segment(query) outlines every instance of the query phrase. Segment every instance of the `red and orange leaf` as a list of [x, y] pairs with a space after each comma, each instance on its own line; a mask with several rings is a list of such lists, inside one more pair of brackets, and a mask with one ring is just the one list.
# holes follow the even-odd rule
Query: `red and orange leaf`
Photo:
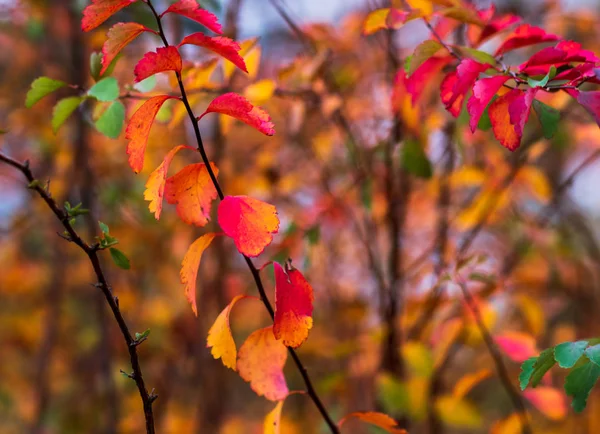
[[534, 336], [520, 332], [508, 331], [495, 337], [495, 342], [510, 359], [518, 363], [521, 363], [531, 357], [537, 356], [539, 352], [536, 346], [536, 342]]
[[312, 316], [314, 295], [313, 290], [311, 286], [299, 271], [293, 268], [289, 270], [284, 270], [279, 263], [274, 262], [275, 284], [275, 315], [273, 329], [274, 334], [276, 338], [282, 340], [283, 344], [297, 349], [306, 339], [313, 324]]
[[150, 201], [149, 208], [150, 212], [154, 213], [156, 219], [159, 220], [161, 213], [167, 175], [170, 164], [176, 153], [183, 148], [194, 150], [194, 148], [184, 145], [180, 145], [171, 149], [162, 162], [150, 175], [145, 185], [146, 189], [144, 192], [144, 199]]
[[235, 371], [236, 370], [237, 352], [236, 346], [232, 334], [229, 321], [230, 313], [236, 302], [246, 297], [245, 295], [237, 295], [219, 315], [209, 330], [207, 340], [207, 348], [211, 348], [211, 354], [216, 359], [221, 358], [223, 364], [227, 367]]
[[120, 10], [136, 1], [137, 0], [92, 0], [93, 2], [84, 9], [81, 27], [83, 31], [88, 31], [92, 30], [100, 25], [109, 18]]
[[281, 416], [284, 400], [282, 400], [277, 403], [275, 407], [272, 411], [268, 413], [264, 420], [263, 425], [263, 434], [280, 434], [281, 422]]
[[530, 24], [522, 24], [515, 29], [500, 46], [496, 51], [495, 56], [498, 56], [512, 50], [544, 42], [559, 40], [559, 36], [548, 33], [541, 28], [529, 25]]
[[[205, 164], [201, 163], [195, 163], [187, 166], [173, 176], [166, 180], [165, 193], [165, 198], [169, 204], [177, 204], [177, 213], [183, 222], [201, 227], [206, 225], [209, 220], [211, 207], [213, 200], [217, 197], [217, 193]], [[218, 174], [218, 168], [211, 162], [211, 167], [216, 177]]]
[[219, 203], [218, 214], [219, 223], [225, 234], [233, 239], [238, 250], [243, 254], [247, 256], [254, 257], [260, 255], [267, 246], [272, 242], [273, 234], [278, 232], [279, 228], [279, 220], [276, 209], [273, 205], [261, 201], [247, 196], [227, 196]]
[[189, 248], [183, 259], [182, 266], [180, 273], [180, 282], [185, 285], [185, 294], [187, 299], [190, 304], [195, 315], [197, 316], [196, 287], [197, 274], [201, 259], [203, 253], [217, 234], [209, 233], [198, 238]]
[[197, 0], [180, 0], [172, 5], [160, 15], [162, 16], [168, 13], [174, 13], [188, 18], [201, 24], [210, 30], [218, 34], [222, 34], [222, 28], [216, 16], [210, 12], [200, 7]]
[[129, 121], [126, 131], [126, 139], [130, 141], [127, 146], [127, 153], [129, 156], [129, 164], [135, 173], [139, 173], [143, 168], [145, 151], [151, 127], [158, 111], [165, 101], [176, 97], [165, 95], [160, 95], [151, 98], [138, 108]]
[[340, 426], [348, 420], [354, 418], [355, 418], [364, 422], [378, 427], [392, 434], [407, 434], [407, 431], [399, 427], [394, 419], [385, 414], [376, 412], [354, 412], [345, 416], [338, 424]]
[[118, 23], [111, 27], [107, 34], [107, 39], [104, 44], [102, 50], [102, 67], [100, 73], [103, 74], [121, 50], [142, 33], [147, 31], [155, 33], [154, 31], [149, 29], [142, 25], [137, 23], [132, 22], [130, 23]]
[[555, 421], [561, 420], [566, 417], [568, 408], [567, 406], [565, 394], [560, 390], [551, 387], [539, 386], [534, 389], [528, 389], [523, 392], [524, 397], [530, 401], [538, 410], [548, 418]]
[[266, 111], [258, 107], [254, 106], [245, 98], [235, 93], [226, 93], [214, 99], [209, 105], [207, 109], [199, 118], [200, 119], [211, 112], [224, 114], [235, 118], [253, 127], [264, 134], [270, 136], [275, 134], [274, 124], [271, 122], [271, 118]]
[[212, 51], [226, 59], [245, 72], [248, 73], [247, 67], [243, 58], [240, 54], [241, 48], [239, 44], [231, 39], [226, 37], [216, 36], [218, 37], [210, 37], [199, 32], [186, 36], [180, 44], [181, 45], [189, 44], [202, 47]]
[[182, 66], [182, 60], [177, 48], [178, 47], [173, 46], [158, 48], [156, 52], [147, 52], [144, 56], [137, 64], [134, 69], [135, 81], [139, 82], [157, 73], [169, 71], [181, 72]]
[[537, 89], [530, 89], [526, 92], [519, 89], [514, 89], [496, 100], [489, 106], [489, 114], [494, 134], [502, 145], [513, 151], [519, 147], [521, 140], [524, 127], [529, 117], [531, 105]]
[[455, 71], [448, 74], [443, 81], [441, 87], [441, 98], [447, 110], [457, 118], [461, 110], [463, 101], [466, 94], [473, 85], [481, 73], [489, 68], [489, 65], [480, 63], [468, 58], [462, 60]]
[[472, 94], [467, 103], [467, 109], [470, 116], [469, 124], [472, 132], [475, 132], [479, 121], [485, 109], [491, 100], [502, 86], [508, 80], [509, 76], [499, 75], [496, 76], [485, 78], [476, 81], [473, 87]]
[[238, 355], [237, 368], [240, 375], [245, 381], [249, 382], [253, 391], [259, 395], [273, 401], [278, 401], [283, 399], [287, 396], [289, 392], [283, 372], [283, 368], [286, 362], [287, 356], [287, 349], [281, 341], [276, 340], [271, 326], [257, 330], [252, 333], [240, 348]]

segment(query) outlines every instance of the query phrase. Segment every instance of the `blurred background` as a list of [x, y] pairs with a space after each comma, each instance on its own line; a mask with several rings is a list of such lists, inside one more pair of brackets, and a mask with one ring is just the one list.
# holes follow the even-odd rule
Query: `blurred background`
[[[468, 117], [451, 118], [439, 102], [439, 76], [419, 104], [401, 103], [395, 114], [390, 99], [397, 67], [429, 33], [423, 23], [413, 22], [396, 32], [391, 43], [385, 32], [362, 37], [362, 25], [369, 10], [388, 5], [377, 0], [206, 0], [199, 3], [219, 16], [227, 35], [245, 43], [249, 75], [232, 72], [203, 52], [185, 48], [194, 107], [200, 114], [215, 94], [232, 88], [268, 110], [278, 133], [268, 138], [244, 125], [211, 114], [200, 123], [210, 156], [220, 169], [219, 178], [227, 194], [246, 194], [276, 204], [281, 220], [280, 232], [256, 264], [291, 258], [315, 288], [314, 329], [299, 351], [329, 411], [338, 419], [352, 411], [378, 410], [392, 415], [413, 433], [520, 433], [517, 411], [523, 404], [535, 433], [600, 433], [600, 394], [595, 390], [583, 415], [574, 414], [562, 389], [564, 372], [553, 370], [538, 389], [518, 392], [519, 363], [558, 342], [600, 335], [598, 314], [600, 201], [598, 197], [600, 131], [592, 118], [561, 94], [551, 94], [546, 102], [562, 111], [562, 120], [555, 138], [546, 141], [534, 116], [527, 126], [522, 152], [511, 154], [488, 131], [468, 132]], [[203, 258], [198, 281], [198, 319], [192, 314], [179, 281], [180, 263], [190, 243], [217, 224], [199, 230], [180, 221], [173, 206], [166, 205], [159, 222], [148, 211], [143, 195], [146, 178], [175, 144], [194, 144], [193, 132], [179, 107], [166, 104], [152, 130], [143, 172], [135, 176], [128, 166], [123, 132], [118, 140], [108, 139], [94, 129], [94, 104], [84, 106], [54, 135], [50, 123], [53, 104], [74, 90], [65, 88], [28, 110], [23, 107], [26, 93], [35, 77], [46, 76], [89, 88], [91, 53], [100, 51], [108, 28], [115, 22], [138, 21], [155, 28], [145, 5], [138, 1], [89, 34], [79, 29], [84, 0], [0, 0], [0, 130], [0, 150], [18, 160], [29, 160], [37, 178], [46, 181], [57, 202], [83, 203], [92, 213], [77, 223], [77, 230], [89, 241], [99, 234], [97, 219], [106, 223], [133, 265], [130, 271], [119, 270], [106, 255], [104, 266], [131, 331], [152, 330], [148, 340], [138, 347], [146, 384], [160, 396], [154, 405], [158, 433], [259, 433], [273, 403], [255, 395], [239, 376], [212, 358], [206, 347], [207, 329], [235, 294], [256, 292], [250, 273], [229, 239], [218, 237]], [[56, 235], [63, 230], [41, 200], [27, 189], [20, 173], [0, 165], [0, 433], [143, 433], [143, 414], [136, 385], [118, 371], [131, 369], [124, 343], [82, 252]], [[513, 14], [600, 53], [598, 1], [494, 1], [499, 12]], [[146, 51], [154, 51], [160, 41], [146, 34], [127, 47], [115, 70], [129, 117], [140, 102], [133, 84], [133, 67]], [[309, 398], [292, 394], [283, 407], [282, 434], [328, 432]], [[270, 323], [262, 304], [246, 301], [237, 304], [230, 319], [238, 348], [251, 332]], [[168, 14], [165, 28], [172, 42], [203, 28], [190, 21]], [[447, 270], [461, 274], [472, 298], [465, 301], [460, 287], [442, 278]], [[285, 371], [290, 390], [302, 390], [303, 382], [290, 362]], [[472, 314], [475, 305], [498, 353], [491, 351]], [[176, 90], [166, 73], [160, 74], [153, 92]], [[504, 62], [517, 65], [539, 47], [509, 55]], [[170, 174], [198, 157], [180, 154], [173, 163]], [[378, 432], [349, 421], [343, 432]], [[263, 271], [269, 294], [273, 294], [272, 266]], [[166, 9], [168, 1], [154, 0], [158, 10]], [[494, 38], [483, 48], [492, 50], [501, 38]], [[404, 99], [401, 82], [394, 90]], [[506, 372], [498, 376], [499, 359]]]

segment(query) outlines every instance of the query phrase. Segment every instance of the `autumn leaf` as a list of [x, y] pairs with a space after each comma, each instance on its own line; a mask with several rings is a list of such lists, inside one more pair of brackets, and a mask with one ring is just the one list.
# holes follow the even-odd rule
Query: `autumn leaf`
[[415, 49], [410, 59], [410, 65], [408, 69], [408, 75], [414, 73], [416, 69], [420, 66], [428, 59], [435, 55], [435, 54], [444, 47], [440, 43], [434, 40], [426, 40], [418, 45]]
[[155, 32], [140, 24], [132, 22], [128, 23], [118, 23], [111, 27], [107, 34], [107, 39], [104, 43], [102, 49], [102, 57], [101, 61], [102, 67], [100, 71], [100, 75], [104, 74], [104, 73], [119, 53], [124, 48], [138, 36], [144, 32]]
[[210, 244], [216, 235], [213, 233], [208, 233], [196, 239], [189, 248], [183, 259], [182, 266], [180, 273], [180, 282], [185, 285], [185, 294], [187, 299], [190, 304], [195, 315], [197, 316], [196, 291], [196, 283], [198, 270], [203, 253]]
[[129, 122], [126, 131], [126, 138], [129, 142], [127, 146], [127, 153], [129, 156], [129, 164], [135, 173], [139, 173], [143, 168], [145, 151], [150, 130], [158, 111], [165, 101], [174, 97], [167, 95], [160, 95], [151, 98], [143, 103], [139, 109], [134, 113]]
[[582, 105], [585, 110], [592, 116], [598, 125], [600, 125], [600, 91], [585, 91], [573, 90], [569, 92], [569, 93], [576, 98], [577, 102]]
[[279, 400], [272, 411], [268, 413], [264, 420], [263, 425], [263, 434], [280, 434], [281, 416], [284, 400]]
[[485, 109], [498, 91], [508, 79], [508, 76], [500, 75], [496, 76], [479, 79], [475, 83], [472, 90], [472, 94], [467, 103], [467, 109], [470, 116], [469, 124], [472, 132], [474, 133]]
[[446, 108], [453, 116], [457, 117], [462, 108], [462, 103], [466, 94], [470, 89], [478, 78], [481, 73], [488, 69], [490, 65], [477, 62], [468, 58], [462, 60], [455, 71], [448, 74], [443, 81], [441, 87], [441, 98]]
[[271, 118], [267, 112], [258, 107], [254, 106], [245, 98], [235, 93], [225, 93], [212, 101], [206, 110], [198, 119], [200, 119], [209, 113], [219, 113], [227, 115], [237, 119], [253, 127], [264, 134], [270, 136], [275, 134], [274, 124], [271, 122]]
[[528, 46], [544, 42], [554, 41], [560, 39], [557, 35], [548, 33], [541, 28], [529, 25], [530, 24], [522, 24], [515, 29], [504, 41], [498, 48], [495, 53], [496, 57], [501, 55], [509, 51]]
[[238, 355], [237, 368], [240, 375], [245, 381], [249, 382], [253, 391], [259, 395], [273, 401], [278, 401], [283, 399], [287, 396], [289, 392], [283, 372], [283, 368], [287, 358], [287, 349], [282, 342], [276, 340], [271, 326], [257, 330], [252, 333], [240, 348]]
[[551, 66], [559, 67], [566, 64], [578, 62], [587, 63], [594, 65], [600, 60], [592, 51], [582, 49], [579, 43], [572, 41], [561, 41], [554, 47], [547, 47], [539, 51], [533, 55], [525, 62], [519, 66], [519, 71], [531, 75], [545, 74], [549, 71]]
[[482, 381], [488, 378], [492, 375], [492, 370], [485, 368], [480, 370], [473, 373], [469, 373], [465, 375], [459, 380], [455, 384], [453, 389], [452, 394], [455, 398], [459, 400], [463, 398], [478, 384]]
[[92, 30], [100, 25], [109, 18], [125, 7], [135, 2], [137, 0], [92, 0], [92, 3], [85, 8], [83, 12], [83, 17], [81, 27], [83, 31], [88, 31]]
[[[217, 197], [217, 193], [205, 164], [201, 163], [195, 163], [187, 166], [173, 176], [167, 179], [165, 189], [165, 198], [169, 204], [176, 204], [179, 217], [186, 223], [198, 226], [205, 226], [209, 220], [212, 201]], [[219, 171], [215, 165], [211, 163], [212, 172], [217, 176]]]
[[158, 48], [156, 52], [148, 52], [137, 64], [134, 69], [135, 81], [136, 83], [141, 81], [148, 77], [161, 72], [170, 71], [181, 72], [182, 66], [182, 60], [177, 48], [174, 46], [164, 47]]
[[284, 345], [296, 348], [300, 346], [306, 339], [313, 323], [312, 316], [314, 295], [312, 288], [301, 273], [297, 270], [293, 268], [284, 270], [279, 263], [274, 262], [275, 282], [275, 315], [273, 329], [275, 337], [283, 341]]
[[486, 11], [480, 12], [481, 19], [490, 20], [485, 25], [479, 34], [473, 45], [479, 46], [486, 40], [494, 36], [498, 33], [519, 22], [521, 18], [515, 15], [509, 14], [503, 15], [499, 17], [492, 18], [495, 12], [495, 7], [493, 3]]
[[518, 332], [508, 331], [495, 337], [494, 339], [496, 343], [509, 358], [516, 362], [521, 363], [539, 353], [538, 352], [534, 337], [528, 334]]
[[340, 427], [350, 419], [354, 418], [364, 422], [378, 427], [392, 434], [407, 434], [407, 431], [398, 427], [397, 422], [392, 418], [386, 414], [375, 412], [354, 412], [345, 416], [338, 424]]
[[524, 127], [528, 119], [532, 102], [537, 89], [530, 89], [526, 92], [519, 89], [514, 89], [495, 100], [490, 106], [488, 111], [495, 137], [499, 140], [502, 145], [512, 151], [518, 148], [520, 145]]
[[186, 36], [179, 45], [180, 46], [188, 44], [199, 46], [212, 51], [228, 60], [242, 70], [247, 73], [248, 71], [244, 60], [240, 54], [241, 48], [239, 44], [231, 39], [226, 37], [216, 36], [218, 37], [210, 37], [199, 32]]
[[165, 191], [165, 186], [167, 178], [167, 173], [172, 160], [178, 151], [185, 148], [192, 150], [195, 148], [183, 145], [179, 145], [171, 149], [162, 162], [150, 175], [145, 185], [146, 189], [144, 192], [144, 199], [150, 201], [149, 208], [150, 212], [154, 213], [156, 219], [159, 220], [162, 209], [162, 204]]
[[197, 0], [180, 0], [169, 6], [169, 8], [162, 13], [161, 17], [168, 13], [174, 13], [188, 18], [204, 26], [210, 30], [218, 34], [222, 34], [222, 28], [216, 16], [210, 12], [200, 7]]
[[412, 103], [415, 104], [419, 101], [421, 96], [426, 88], [434, 79], [434, 78], [451, 59], [448, 55], [445, 57], [431, 57], [422, 63], [406, 80], [406, 90], [412, 97]]
[[279, 228], [279, 220], [276, 209], [273, 205], [261, 201], [247, 196], [226, 196], [220, 203], [218, 209], [218, 217], [219, 223], [225, 234], [232, 238], [238, 250], [243, 254], [247, 256], [254, 257], [260, 255], [266, 247], [272, 242], [273, 234], [278, 232]]
[[236, 370], [237, 352], [236, 346], [232, 334], [229, 321], [230, 314], [233, 307], [238, 301], [249, 296], [241, 295], [237, 295], [219, 315], [209, 330], [207, 340], [207, 348], [211, 348], [211, 354], [216, 359], [220, 359], [225, 366], [235, 371]]
[[420, 16], [420, 14], [415, 12], [408, 12], [393, 8], [381, 8], [370, 12], [367, 16], [363, 25], [363, 35], [369, 35], [384, 29], [399, 29], [409, 18], [414, 19]]
[[552, 387], [538, 387], [535, 389], [529, 389], [523, 392], [523, 396], [528, 400], [543, 414], [548, 418], [552, 420], [557, 421], [564, 419], [567, 414], [567, 408], [566, 399], [564, 393], [561, 391]]

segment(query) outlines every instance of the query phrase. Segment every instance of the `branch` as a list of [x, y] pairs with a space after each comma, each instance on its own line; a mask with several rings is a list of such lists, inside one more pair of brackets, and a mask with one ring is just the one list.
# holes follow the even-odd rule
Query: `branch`
[[[189, 102], [180, 72], [175, 72], [181, 93], [181, 98], [194, 129], [198, 150], [207, 169], [212, 182], [221, 201], [224, 199], [225, 195], [211, 167], [209, 159], [205, 149], [199, 128], [199, 122], [192, 109]], [[309, 375], [306, 369], [293, 348], [289, 347], [287, 348], [298, 369], [304, 381], [307, 393], [321, 414], [332, 433], [339, 434], [339, 429], [329, 414], [314, 388]], [[244, 255], [243, 256], [253, 277], [261, 299], [271, 318], [274, 319], [274, 310], [268, 298], [258, 270], [248, 256]], [[168, 48], [169, 44], [161, 22], [161, 18], [154, 7], [151, 0], [147, 0], [147, 3], [156, 20], [160, 36], [165, 46]]]
[[105, 297], [127, 345], [133, 372], [129, 375], [135, 382], [142, 400], [147, 434], [155, 434], [154, 421], [152, 405], [158, 396], [153, 393], [148, 393], [143, 379], [142, 372], [136, 348], [137, 342], [132, 336], [119, 308], [118, 299], [113, 295], [99, 261], [97, 245], [89, 245], [84, 241], [71, 225], [69, 215], [60, 208], [50, 194], [34, 176], [27, 161], [23, 164], [1, 153], [0, 160], [20, 171], [29, 182], [29, 188], [35, 190], [62, 224], [68, 234], [65, 238], [75, 244], [86, 253], [96, 275], [98, 282], [94, 285], [100, 289]]

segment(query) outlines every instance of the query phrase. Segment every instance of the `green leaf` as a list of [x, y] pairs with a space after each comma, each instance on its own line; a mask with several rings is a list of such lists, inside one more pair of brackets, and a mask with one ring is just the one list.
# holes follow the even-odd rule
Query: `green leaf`
[[139, 82], [134, 85], [134, 89], [135, 89], [142, 93], [151, 91], [155, 87], [157, 82], [156, 78], [156, 74], [151, 76]]
[[308, 240], [310, 245], [314, 245], [318, 243], [320, 238], [320, 225], [316, 224], [310, 228], [306, 231], [305, 236], [306, 236]]
[[537, 115], [542, 127], [543, 133], [545, 138], [549, 139], [553, 137], [557, 130], [559, 125], [560, 117], [560, 112], [556, 109], [545, 104], [540, 101], [534, 99], [533, 103], [533, 107]]
[[549, 71], [542, 79], [538, 80], [534, 79], [530, 77], [527, 78], [528, 85], [532, 88], [541, 87], [545, 87], [550, 79], [550, 75], [551, 71]]
[[539, 357], [531, 357], [522, 363], [521, 367], [521, 371], [519, 375], [519, 381], [521, 390], [525, 390], [528, 385], [532, 375], [534, 371], [534, 366], [538, 358]]
[[143, 333], [135, 333], [135, 340], [138, 341], [140, 340], [148, 337], [150, 333], [150, 329], [146, 329]]
[[412, 55], [409, 55], [405, 58], [403, 67], [406, 74], [410, 73], [409, 72], [412, 61]]
[[484, 64], [495, 65], [497, 62], [495, 58], [491, 55], [483, 51], [467, 47], [461, 46], [452, 46], [453, 50], [458, 52], [462, 57], [467, 57], [472, 59], [480, 63]]
[[52, 121], [51, 122], [54, 133], [56, 133], [58, 130], [70, 116], [84, 100], [86, 98], [75, 96], [62, 99], [54, 106], [53, 111]]
[[558, 364], [562, 368], [570, 368], [574, 366], [579, 359], [583, 354], [588, 344], [588, 341], [579, 341], [575, 342], [568, 342], [562, 343], [558, 345], [554, 348], [554, 357]]
[[580, 412], [585, 408], [588, 397], [594, 385], [600, 376], [600, 366], [591, 362], [587, 362], [587, 363], [572, 370], [567, 376], [565, 380], [564, 388], [567, 394], [573, 397], [572, 406], [576, 412]]
[[95, 124], [98, 131], [110, 138], [115, 139], [120, 135], [125, 118], [125, 106], [119, 101], [114, 101], [102, 114], [98, 119]]
[[130, 269], [130, 262], [126, 255], [122, 252], [119, 250], [115, 248], [110, 248], [109, 250], [114, 263], [119, 267], [126, 270]]
[[106, 102], [115, 100], [119, 95], [119, 88], [118, 81], [113, 77], [108, 77], [100, 80], [93, 86], [88, 91], [88, 95], [94, 97], [100, 101]]
[[370, 178], [367, 178], [361, 183], [360, 188], [361, 202], [365, 209], [371, 212], [372, 206], [372, 195], [373, 197], [372, 188], [372, 182]]
[[401, 153], [401, 164], [404, 169], [418, 177], [424, 178], [426, 179], [431, 177], [433, 173], [431, 164], [421, 145], [418, 141], [411, 139], [404, 141]]
[[102, 62], [102, 53], [98, 52], [92, 52], [90, 56], [90, 73], [92, 77], [97, 82], [100, 78], [100, 73], [102, 65], [101, 60]]
[[104, 235], [108, 235], [109, 233], [109, 227], [104, 223], [100, 221], [98, 221], [99, 226], [101, 230]]
[[59, 80], [54, 80], [47, 77], [40, 77], [32, 82], [31, 87], [26, 96], [25, 107], [30, 108], [36, 103], [44, 97], [57, 90], [63, 87], [67, 86], [67, 83]]
[[408, 75], [414, 73], [416, 69], [428, 59], [436, 54], [439, 50], [443, 48], [441, 44], [434, 40], [430, 39], [424, 41], [415, 48], [414, 52], [411, 57], [409, 65], [407, 69]]
[[600, 366], [600, 344], [596, 344], [587, 348], [585, 351], [586, 356], [594, 363]]
[[538, 385], [545, 374], [555, 363], [554, 354], [554, 350], [551, 346], [551, 348], [545, 349], [538, 357], [533, 367], [533, 372], [531, 376], [531, 383], [532, 387], [536, 387]]

